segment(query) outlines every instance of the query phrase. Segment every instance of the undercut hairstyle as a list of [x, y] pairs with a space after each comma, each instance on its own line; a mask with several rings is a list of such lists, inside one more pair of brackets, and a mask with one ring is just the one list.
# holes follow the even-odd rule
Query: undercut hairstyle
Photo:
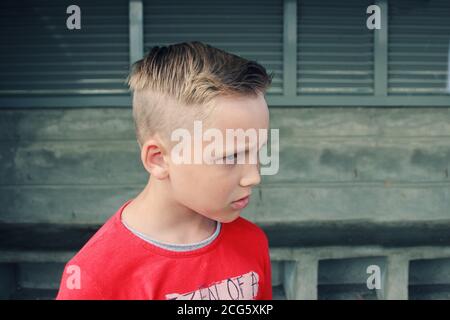
[[165, 46], [154, 46], [144, 58], [134, 63], [127, 81], [133, 95], [133, 116], [137, 140], [140, 146], [150, 137], [157, 133], [167, 141], [170, 137], [170, 132], [194, 120], [202, 120], [206, 121], [214, 106], [214, 98], [221, 96], [243, 96], [256, 95], [260, 93], [265, 94], [271, 83], [272, 76], [267, 73], [265, 68], [258, 63], [200, 42], [187, 42]]

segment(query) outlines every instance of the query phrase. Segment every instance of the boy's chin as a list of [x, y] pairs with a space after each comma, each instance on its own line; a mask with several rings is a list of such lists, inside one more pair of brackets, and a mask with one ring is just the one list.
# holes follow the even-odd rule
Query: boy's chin
[[222, 223], [230, 223], [234, 221], [238, 218], [239, 218], [240, 214], [240, 210], [236, 210], [230, 213], [229, 213], [221, 219], [220, 220], [216, 220]]

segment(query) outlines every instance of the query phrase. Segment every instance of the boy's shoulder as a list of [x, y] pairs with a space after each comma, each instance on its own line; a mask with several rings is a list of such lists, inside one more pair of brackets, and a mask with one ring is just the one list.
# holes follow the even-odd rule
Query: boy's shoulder
[[250, 241], [256, 241], [260, 244], [268, 245], [268, 238], [264, 230], [259, 226], [255, 223], [241, 216], [229, 224], [238, 233], [240, 237], [244, 237]]
[[[151, 254], [156, 251], [145, 250], [146, 246], [140, 238], [133, 236], [129, 230], [121, 223], [120, 217], [117, 213], [108, 220], [65, 266], [58, 296], [59, 299], [76, 299], [78, 293], [80, 298], [106, 299], [113, 297], [109, 294], [116, 292], [122, 292], [123, 286], [134, 270], [140, 270], [142, 266], [150, 268], [155, 264], [156, 270], [166, 263], [173, 266], [182, 264], [173, 264], [172, 256], [168, 259], [158, 254]], [[266, 235], [259, 226], [244, 217], [240, 217], [231, 222], [222, 224], [221, 235], [222, 239], [215, 242], [211, 249], [218, 246], [226, 252], [240, 251], [239, 256], [243, 255], [251, 259], [263, 259], [268, 244]], [[74, 268], [75, 266], [79, 271], [81, 281], [80, 286], [84, 290], [70, 290], [65, 287], [72, 277]], [[214, 253], [206, 255], [215, 261]], [[189, 259], [182, 258], [184, 263], [189, 263]]]
[[[123, 250], [129, 253], [133, 246], [139, 245], [140, 241], [129, 241], [138, 238], [134, 237], [130, 237], [129, 230], [125, 230], [125, 227], [121, 225], [120, 216], [120, 209], [102, 225], [97, 231], [76, 254], [72, 259], [75, 260], [84, 260], [88, 256], [93, 255], [97, 257], [106, 256], [113, 252], [118, 253]], [[227, 223], [222, 223], [222, 231], [232, 237], [237, 233], [241, 238], [245, 238], [249, 240], [268, 241], [267, 236], [261, 227], [249, 220], [241, 216], [231, 222]]]
[[[247, 219], [243, 217], [239, 217], [239, 218], [235, 220], [236, 223], [234, 227], [236, 232], [236, 236], [232, 240], [239, 243], [239, 245], [246, 244], [244, 245], [253, 248], [257, 247], [259, 253], [264, 252], [269, 250], [269, 241], [268, 237], [266, 233], [263, 229], [260, 223], [256, 224], [256, 223]], [[240, 241], [236, 241], [237, 238]]]
[[[133, 250], [135, 246], [139, 246], [141, 240], [131, 241], [136, 237], [130, 237], [129, 231], [120, 225], [120, 210], [111, 217], [100, 228], [76, 254], [70, 261], [72, 263], [88, 263], [92, 260], [91, 257], [96, 257], [96, 260], [110, 260], [112, 254], [115, 258], [123, 252], [130, 255], [140, 250]], [[243, 238], [250, 242], [268, 242], [267, 236], [260, 226], [241, 216], [231, 222], [227, 223], [222, 223], [222, 229], [226, 236], [231, 237], [238, 235], [241, 239]], [[104, 257], [106, 259], [100, 259]]]
[[[92, 272], [101, 262], [103, 270], [109, 267], [113, 268], [116, 262], [126, 263], [127, 259], [131, 264], [142, 252], [143, 244], [141, 239], [131, 235], [129, 230], [124, 227], [121, 223], [120, 214], [122, 207], [114, 215], [109, 218], [66, 265], [79, 265]], [[236, 237], [242, 240], [241, 243], [245, 243], [250, 246], [256, 245], [261, 246], [268, 246], [268, 239], [262, 228], [244, 217], [241, 216], [231, 222], [222, 224], [223, 237], [228, 240], [235, 242]]]
[[125, 261], [124, 256], [125, 255], [131, 259], [135, 253], [139, 252], [139, 250], [134, 250], [137, 248], [137, 244], [124, 234], [120, 227], [120, 210], [119, 210], [105, 222], [78, 252], [67, 262], [66, 266], [71, 265], [77, 265], [90, 272], [94, 272], [101, 264], [101, 272], [109, 267], [113, 267], [117, 261]]

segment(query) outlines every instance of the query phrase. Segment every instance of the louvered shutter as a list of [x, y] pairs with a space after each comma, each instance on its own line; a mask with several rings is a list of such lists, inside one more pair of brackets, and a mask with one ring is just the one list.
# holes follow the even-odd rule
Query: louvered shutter
[[450, 300], [450, 258], [439, 258], [437, 259], [415, 260], [410, 261], [409, 268], [409, 300]]
[[[127, 88], [124, 83], [129, 67], [128, 4], [128, 0], [120, 0], [108, 1], [104, 0], [60, 1], [1, 1], [0, 5], [1, 17], [0, 21], [1, 45], [0, 73], [1, 77], [0, 96], [5, 97], [45, 96], [64, 95], [79, 96], [86, 95], [127, 94]], [[66, 25], [66, 19], [70, 16], [65, 11], [70, 4], [77, 4], [81, 9], [81, 30], [69, 30]]]
[[153, 0], [144, 2], [144, 42], [145, 50], [149, 50], [152, 46], [169, 44], [190, 41], [202, 41], [217, 47], [256, 61], [264, 65], [269, 72], [273, 73], [273, 84], [268, 93], [275, 94], [282, 94], [282, 69], [283, 5], [281, 0], [247, 0], [243, 1], [227, 0], [210, 1], [206, 0], [185, 1], [179, 0]]
[[358, 0], [340, 1], [327, 0], [323, 1], [311, 0], [298, 0], [297, 28], [298, 37], [297, 64], [298, 83], [297, 90], [298, 95], [311, 94], [373, 94], [374, 79], [373, 68], [373, 31], [366, 28], [366, 20], [368, 16], [366, 12], [367, 7], [373, 3]]
[[450, 62], [449, 58], [450, 28], [450, 7], [447, 0], [389, 0], [389, 51], [388, 92], [393, 95], [416, 94], [431, 94], [436, 95], [450, 93], [449, 74]]

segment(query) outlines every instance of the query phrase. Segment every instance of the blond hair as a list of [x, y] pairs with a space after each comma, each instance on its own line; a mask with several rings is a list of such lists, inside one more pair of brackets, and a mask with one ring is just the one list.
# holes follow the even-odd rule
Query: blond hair
[[179, 127], [189, 119], [200, 119], [205, 120], [212, 108], [214, 98], [219, 96], [248, 95], [254, 95], [260, 92], [265, 93], [271, 82], [271, 77], [262, 65], [200, 42], [189, 42], [159, 47], [155, 47], [142, 59], [133, 64], [132, 70], [128, 78], [128, 84], [133, 92], [133, 111], [137, 140], [141, 146], [148, 137], [156, 133], [163, 132], [163, 139], [166, 133]]

